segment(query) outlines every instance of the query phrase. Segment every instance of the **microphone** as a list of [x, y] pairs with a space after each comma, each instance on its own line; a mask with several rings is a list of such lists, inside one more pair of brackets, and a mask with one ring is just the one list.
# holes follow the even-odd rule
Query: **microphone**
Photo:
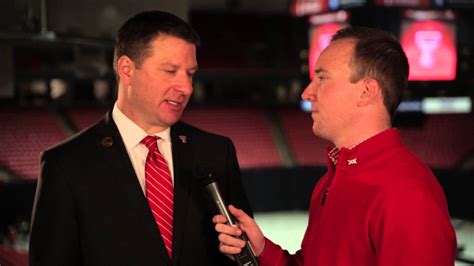
[[[201, 180], [203, 186], [207, 191], [209, 195], [215, 204], [218, 210], [222, 215], [226, 217], [228, 224], [232, 226], [236, 226], [235, 218], [231, 215], [220, 192], [220, 191], [214, 171], [209, 168], [197, 168], [196, 173], [197, 177]], [[234, 257], [239, 266], [257, 266], [259, 265], [254, 252], [252, 248], [249, 240], [243, 231], [239, 238], [246, 241], [246, 245], [239, 254], [234, 255]]]

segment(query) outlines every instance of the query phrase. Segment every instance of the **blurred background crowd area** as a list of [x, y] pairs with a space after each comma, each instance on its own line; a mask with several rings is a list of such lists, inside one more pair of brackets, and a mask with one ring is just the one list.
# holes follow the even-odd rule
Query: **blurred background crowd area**
[[[116, 81], [112, 66], [114, 39], [118, 29], [126, 19], [140, 11], [158, 9], [171, 12], [188, 21], [201, 36], [202, 42], [197, 51], [199, 70], [194, 79], [194, 93], [182, 119], [203, 129], [231, 137], [235, 144], [245, 187], [256, 215], [280, 212], [307, 211], [313, 186], [325, 170], [325, 154], [328, 143], [314, 136], [311, 130], [312, 121], [308, 111], [308, 103], [301, 100], [300, 95], [312, 78], [310, 74], [319, 54], [328, 44], [333, 33], [346, 25], [359, 25], [379, 28], [391, 32], [399, 38], [410, 62], [410, 82], [394, 122], [407, 146], [432, 168], [445, 191], [455, 226], [461, 231], [461, 225], [474, 221], [474, 116], [472, 112], [472, 100], [474, 96], [474, 61], [473, 0], [175, 0], [171, 1], [129, 0], [0, 0], [0, 264], [25, 265], [31, 211], [39, 170], [39, 155], [42, 150], [64, 140], [100, 119], [113, 105], [116, 95]], [[474, 248], [473, 239], [460, 243], [459, 262], [474, 257], [474, 253], [464, 252]], [[461, 239], [470, 239], [474, 234], [473, 226]]]

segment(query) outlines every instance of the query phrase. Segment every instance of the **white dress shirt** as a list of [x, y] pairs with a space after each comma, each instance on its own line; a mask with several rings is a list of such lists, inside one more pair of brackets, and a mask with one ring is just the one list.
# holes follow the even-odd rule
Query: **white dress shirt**
[[[145, 164], [148, 153], [148, 149], [145, 145], [140, 143], [148, 134], [141, 128], [131, 120], [118, 108], [117, 103], [115, 103], [112, 113], [112, 116], [118, 128], [120, 134], [124, 143], [128, 154], [143, 192], [145, 193]], [[171, 178], [174, 185], [174, 177], [172, 153], [172, 146], [170, 134], [170, 127], [158, 133], [153, 134], [161, 138], [158, 142], [158, 147], [160, 152], [163, 156], [167, 163], [171, 174]]]

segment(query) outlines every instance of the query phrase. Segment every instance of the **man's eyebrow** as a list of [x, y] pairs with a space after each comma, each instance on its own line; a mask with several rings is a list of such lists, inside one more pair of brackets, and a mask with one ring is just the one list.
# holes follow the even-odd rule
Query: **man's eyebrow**
[[[165, 63], [161, 63], [160, 66], [167, 66], [175, 68], [180, 68], [180, 65], [174, 64], [175, 63], [163, 62]], [[192, 66], [189, 70], [196, 70], [198, 69], [198, 65], [194, 65], [196, 66]]]
[[179, 68], [179, 65], [173, 64], [174, 63], [165, 62], [160, 64], [162, 66], [170, 66], [175, 68]]
[[328, 73], [326, 72], [328, 71], [323, 68], [318, 68], [315, 70], [315, 74], [326, 73]]

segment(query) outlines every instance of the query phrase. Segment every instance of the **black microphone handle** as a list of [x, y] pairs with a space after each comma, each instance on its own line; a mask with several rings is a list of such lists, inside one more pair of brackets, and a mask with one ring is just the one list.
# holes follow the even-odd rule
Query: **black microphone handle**
[[[235, 220], [228, 210], [224, 201], [221, 195], [217, 182], [214, 181], [206, 185], [206, 189], [217, 207], [220, 213], [226, 217], [228, 224], [232, 226], [236, 226]], [[239, 266], [257, 266], [259, 265], [254, 252], [252, 248], [249, 240], [243, 231], [242, 234], [239, 238], [246, 241], [246, 245], [239, 254], [234, 255], [234, 259], [235, 258]]]

